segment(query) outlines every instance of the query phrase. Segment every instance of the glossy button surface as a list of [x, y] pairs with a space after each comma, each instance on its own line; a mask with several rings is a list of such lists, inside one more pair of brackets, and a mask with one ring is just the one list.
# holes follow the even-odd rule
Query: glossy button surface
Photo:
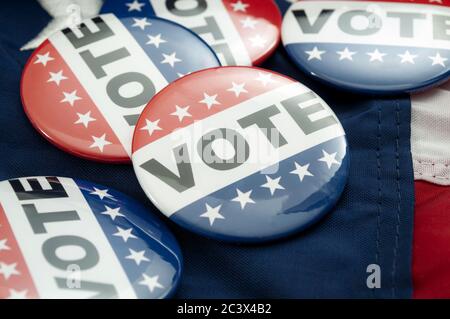
[[179, 23], [189, 28], [204, 38], [216, 52], [223, 65], [256, 65], [261, 63], [270, 56], [279, 43], [281, 24], [281, 15], [277, 6], [273, 0], [149, 0], [137, 0], [133, 1], [127, 0], [106, 0], [102, 8], [102, 12], [112, 12], [119, 16], [159, 16]]
[[237, 242], [257, 242], [279, 238], [304, 229], [321, 219], [334, 205], [340, 196], [347, 179], [349, 163], [347, 145], [344, 130], [329, 106], [318, 96], [302, 84], [284, 76], [263, 69], [248, 67], [224, 67], [201, 71], [183, 78], [165, 88], [147, 105], [137, 124], [133, 142], [132, 160], [139, 182], [148, 196], [163, 213], [177, 223], [190, 230], [213, 238]]
[[66, 29], [54, 34], [33, 53], [24, 70], [21, 85], [21, 93], [24, 109], [30, 120], [40, 133], [58, 147], [68, 152], [85, 158], [106, 162], [130, 162], [132, 132], [136, 122], [145, 105], [155, 94], [169, 83], [190, 72], [220, 65], [215, 53], [201, 38], [178, 24], [158, 18], [123, 18], [119, 19], [112, 14], [107, 14], [85, 21], [77, 29]]
[[58, 177], [27, 177], [0, 182], [0, 298], [55, 298], [60, 299], [87, 298], [162, 298], [170, 296], [177, 286], [182, 270], [182, 259], [179, 247], [174, 237], [164, 225], [153, 216], [151, 212], [131, 198], [112, 189], [84, 181]]
[[340, 88], [367, 93], [397, 93], [417, 91], [443, 83], [450, 75], [450, 37], [449, 33], [450, 13], [450, 2], [443, 0], [441, 1], [300, 1], [292, 5], [285, 15], [282, 28], [282, 41], [288, 53], [297, 66], [312, 76]]

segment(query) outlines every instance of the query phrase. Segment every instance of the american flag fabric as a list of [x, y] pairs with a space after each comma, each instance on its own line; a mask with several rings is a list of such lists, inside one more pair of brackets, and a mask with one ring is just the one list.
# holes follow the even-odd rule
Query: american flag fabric
[[[409, 141], [410, 114], [409, 98], [403, 94], [400, 99], [364, 97], [347, 94], [313, 82], [295, 67], [283, 48], [279, 47], [273, 57], [264, 64], [265, 68], [286, 74], [301, 80], [327, 101], [343, 124], [350, 145], [351, 165], [350, 175], [342, 198], [328, 216], [308, 231], [271, 245], [248, 246], [226, 245], [214, 240], [208, 240], [175, 227], [174, 229], [182, 239], [184, 257], [189, 265], [184, 272], [176, 298], [341, 298], [410, 298], [413, 290], [410, 273], [413, 225], [413, 174]], [[4, 54], [0, 62], [1, 96], [0, 133], [2, 137], [0, 153], [4, 155], [0, 167], [1, 180], [39, 173], [44, 174], [77, 176], [93, 180], [125, 192], [145, 203], [146, 199], [129, 165], [105, 165], [90, 162], [61, 152], [37, 135], [24, 115], [19, 98], [19, 81], [23, 66], [31, 53], [19, 51], [23, 44], [34, 38], [53, 19], [35, 0], [5, 1], [0, 12], [2, 24], [0, 46]], [[366, 264], [376, 262], [377, 254], [381, 263], [382, 289], [369, 290], [366, 285]], [[422, 280], [439, 284], [445, 281], [436, 274], [450, 268], [434, 266], [426, 269]], [[429, 234], [436, 233], [429, 227], [428, 210], [423, 210], [423, 224]], [[435, 292], [443, 295], [449, 292], [441, 286]], [[377, 228], [377, 207], [382, 220]], [[276, 0], [281, 8], [288, 1]], [[382, 147], [377, 158], [377, 144]], [[380, 234], [380, 240], [376, 241], [376, 233]], [[414, 245], [421, 245], [420, 241], [414, 241]], [[443, 200], [449, 197], [439, 196]], [[435, 255], [442, 255], [442, 250]]]
[[287, 51], [300, 68], [321, 79], [342, 88], [364, 91], [400, 92], [416, 90], [441, 83], [447, 79], [450, 74], [450, 38], [448, 34], [448, 21], [450, 21], [450, 9], [444, 0], [434, 1], [298, 1], [288, 9], [283, 22], [282, 38]]
[[108, 188], [82, 181], [58, 177], [29, 177], [0, 182], [0, 299], [11, 298], [162, 298], [171, 294], [179, 279], [181, 270], [181, 257], [178, 246], [173, 237], [164, 226], [152, 218], [142, 206], [119, 192]]
[[156, 15], [184, 25], [204, 38], [217, 53], [223, 65], [257, 65], [270, 56], [279, 43], [281, 20], [281, 15], [277, 6], [273, 0], [205, 0], [192, 2], [168, 0], [106, 0], [100, 12], [111, 12], [121, 16], [147, 16]]
[[[119, 19], [110, 13], [86, 21], [78, 28], [64, 30], [53, 35], [34, 52], [25, 68], [21, 83], [21, 91], [24, 108], [33, 125], [48, 139], [62, 149], [76, 155], [108, 162], [130, 162], [132, 132], [137, 119], [144, 107], [150, 98], [169, 83], [188, 73], [210, 67], [219, 66], [219, 62], [213, 52], [201, 39], [185, 29], [171, 22], [156, 18], [127, 18]], [[93, 66], [86, 63], [88, 55], [92, 60], [104, 58], [99, 65]], [[81, 31], [88, 35], [91, 31], [94, 36], [83, 36]], [[69, 36], [75, 39], [72, 44]], [[83, 42], [86, 38], [92, 40]]]
[[416, 94], [411, 96], [412, 113], [411, 118], [411, 149], [413, 161], [414, 175], [415, 180], [423, 180], [432, 183], [446, 186], [450, 186], [450, 150], [448, 143], [450, 136], [450, 110], [447, 103], [450, 99], [450, 80], [443, 85], [437, 88]]
[[[142, 187], [149, 197], [162, 212], [178, 223], [194, 231], [217, 238], [244, 241], [256, 241], [281, 237], [308, 226], [319, 219], [335, 204], [344, 187], [348, 168], [347, 146], [344, 132], [331, 109], [317, 95], [301, 84], [283, 76], [260, 69], [241, 67], [228, 67], [201, 71], [179, 80], [165, 89], [150, 102], [137, 125], [134, 138], [132, 159], [136, 174]], [[234, 150], [236, 167], [219, 169], [207, 165], [198, 148], [203, 136], [219, 128], [237, 132], [247, 141], [248, 150], [244, 151], [235, 143]], [[286, 143], [277, 148], [273, 146], [265, 134], [254, 125], [244, 128], [239, 125], [239, 120], [269, 107], [274, 113], [273, 121]], [[299, 96], [311, 96], [308, 100], [294, 103], [294, 108], [311, 111], [307, 117], [311, 122], [332, 121], [329, 125], [311, 133], [303, 131], [282, 106], [283, 100], [295, 99]], [[183, 178], [176, 152], [182, 152], [182, 160], [192, 172], [192, 183], [181, 188], [161, 176], [171, 176], [175, 179]], [[147, 164], [159, 162], [157, 171], [147, 170]], [[248, 157], [240, 161], [238, 157], [247, 152]], [[226, 149], [219, 144], [216, 154]], [[181, 144], [186, 146], [180, 151]]]

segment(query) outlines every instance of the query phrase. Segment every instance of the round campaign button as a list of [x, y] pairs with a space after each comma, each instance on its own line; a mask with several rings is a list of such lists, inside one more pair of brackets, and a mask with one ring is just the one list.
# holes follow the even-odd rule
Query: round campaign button
[[450, 75], [450, 4], [449, 0], [431, 1], [424, 0], [410, 1], [300, 1], [293, 4], [285, 14], [282, 29], [282, 41], [288, 53], [297, 66], [310, 75], [337, 87], [364, 93], [379, 93], [388, 94], [417, 91], [443, 83]]
[[133, 139], [132, 160], [137, 177], [146, 194], [163, 213], [175, 222], [195, 232], [218, 239], [239, 242], [257, 242], [279, 238], [304, 229], [322, 218], [333, 206], [340, 196], [346, 182], [349, 165], [347, 145], [344, 130], [329, 106], [318, 96], [305, 86], [287, 77], [263, 69], [248, 67], [223, 67], [201, 71], [187, 76], [173, 83], [161, 91], [147, 106], [138, 121]]
[[85, 158], [106, 162], [130, 162], [132, 136], [135, 124], [143, 108], [154, 95], [169, 83], [190, 72], [220, 65], [215, 53], [201, 38], [182, 26], [160, 18], [118, 18], [111, 14], [106, 14], [84, 21], [78, 28], [68, 28], [54, 34], [33, 53], [24, 70], [21, 83], [21, 93], [24, 109], [29, 118], [38, 131], [51, 142], [65, 151]]
[[177, 286], [182, 270], [182, 259], [179, 246], [170, 231], [144, 207], [131, 198], [114, 190], [84, 181], [58, 177], [26, 177], [0, 182], [0, 299], [11, 298], [37, 299], [108, 298], [164, 298], [170, 296]]
[[223, 65], [242, 65], [246, 66], [259, 64], [269, 57], [279, 44], [281, 24], [282, 17], [276, 4], [273, 0], [133, 0], [106, 0], [102, 8], [102, 12], [111, 12], [121, 17], [136, 16], [157, 16], [177, 22], [189, 28], [204, 38], [216, 52]]

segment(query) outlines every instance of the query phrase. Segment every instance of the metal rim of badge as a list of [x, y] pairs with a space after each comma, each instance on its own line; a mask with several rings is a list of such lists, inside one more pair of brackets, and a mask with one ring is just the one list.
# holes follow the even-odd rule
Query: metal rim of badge
[[115, 1], [105, 1], [100, 12], [111, 12], [117, 15], [126, 17], [131, 15], [140, 16], [156, 16], [171, 20], [181, 24], [202, 36], [215, 51], [221, 60], [222, 65], [240, 65], [247, 66], [260, 64], [272, 54], [279, 44], [282, 17], [277, 4], [272, 0], [196, 0], [190, 1], [168, 0], [136, 0], [132, 1], [128, 0]]
[[317, 1], [301, 0], [291, 5], [284, 17], [282, 27], [282, 41], [288, 54], [300, 69], [319, 80], [337, 87], [363, 93], [390, 94], [419, 91], [445, 82], [450, 76], [450, 38], [446, 24], [450, 19], [450, 6], [440, 1], [431, 2], [426, 0], [404, 1], [397, 0], [383, 1], [340, 1]]
[[345, 133], [339, 121], [326, 103], [307, 87], [296, 81], [275, 72], [253, 67], [221, 67], [196, 72], [174, 82], [158, 93], [146, 107], [138, 121], [133, 139], [132, 161], [139, 183], [149, 198], [162, 213], [178, 224], [196, 233], [221, 240], [235, 242], [261, 242], [281, 238], [305, 229], [318, 221], [330, 211], [342, 193], [348, 176], [349, 158]]
[[0, 222], [2, 226], [2, 233], [0, 237], [0, 298], [46, 299], [51, 298], [65, 299], [82, 298], [138, 298], [142, 299], [155, 298], [166, 298], [172, 295], [178, 285], [183, 268], [181, 251], [175, 238], [164, 224], [137, 201], [113, 189], [88, 182], [71, 178], [38, 176], [18, 178], [0, 182]]
[[[118, 163], [130, 163], [131, 143], [134, 126], [142, 110], [154, 94], [171, 82], [188, 73], [207, 68], [220, 66], [217, 56], [203, 40], [191, 31], [173, 22], [156, 17], [148, 18], [123, 18], [119, 19], [112, 14], [105, 14], [85, 21], [78, 27], [68, 28], [54, 34], [38, 48], [34, 52], [26, 64], [21, 81], [21, 94], [24, 110], [34, 127], [50, 142], [64, 151], [84, 158], [103, 162]], [[184, 50], [188, 45], [191, 50]]]

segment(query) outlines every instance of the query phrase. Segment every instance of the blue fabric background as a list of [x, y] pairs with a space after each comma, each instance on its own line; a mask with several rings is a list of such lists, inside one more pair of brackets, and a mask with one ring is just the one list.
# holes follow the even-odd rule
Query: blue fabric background
[[[185, 271], [180, 288], [175, 297], [182, 298], [317, 298], [370, 298], [374, 297], [393, 298], [410, 298], [412, 293], [411, 272], [411, 258], [413, 207], [413, 178], [410, 151], [410, 102], [407, 96], [384, 98], [365, 97], [338, 91], [312, 81], [297, 70], [281, 48], [262, 66], [292, 77], [309, 86], [325, 99], [336, 112], [345, 127], [350, 146], [351, 168], [349, 182], [339, 203], [332, 213], [308, 231], [278, 242], [263, 245], [241, 246], [221, 243], [194, 235], [168, 222], [179, 241], [184, 254]], [[115, 188], [147, 204], [152, 213], [160, 215], [151, 205], [140, 188], [130, 166], [99, 164], [68, 155], [49, 144], [30, 124], [22, 109], [19, 92], [20, 74], [31, 51], [20, 52], [19, 48], [37, 34], [49, 22], [50, 16], [33, 0], [2, 2], [0, 13], [0, 57], [0, 180], [31, 175], [53, 175], [74, 177], [88, 180]], [[366, 266], [377, 262], [381, 267], [382, 289], [371, 290], [366, 287]]]

